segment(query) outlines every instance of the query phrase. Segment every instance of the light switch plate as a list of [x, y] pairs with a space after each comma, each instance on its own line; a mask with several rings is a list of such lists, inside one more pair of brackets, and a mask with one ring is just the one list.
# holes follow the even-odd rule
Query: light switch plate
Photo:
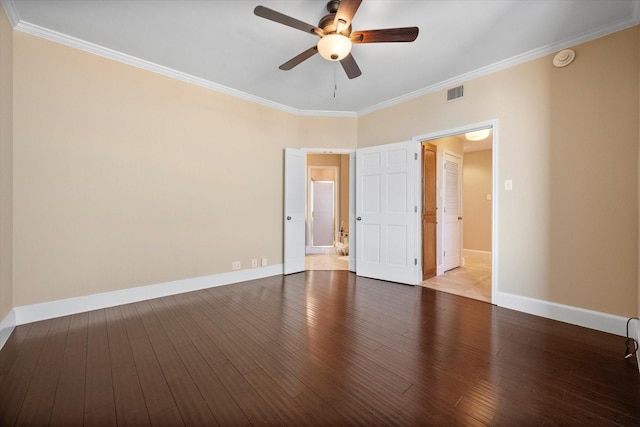
[[512, 191], [513, 187], [513, 185], [512, 180], [505, 180], [504, 185], [505, 192], [506, 191]]

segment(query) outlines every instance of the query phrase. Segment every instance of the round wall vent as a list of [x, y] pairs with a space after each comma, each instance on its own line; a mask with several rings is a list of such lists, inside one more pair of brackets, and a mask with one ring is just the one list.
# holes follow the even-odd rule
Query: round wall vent
[[570, 64], [575, 58], [575, 52], [570, 49], [564, 49], [556, 54], [553, 59], [553, 65], [556, 67], [561, 68], [566, 66]]

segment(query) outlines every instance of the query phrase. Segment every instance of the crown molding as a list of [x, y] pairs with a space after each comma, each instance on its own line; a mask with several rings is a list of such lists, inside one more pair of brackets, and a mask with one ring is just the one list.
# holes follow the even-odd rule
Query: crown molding
[[481, 68], [452, 78], [386, 101], [358, 111], [357, 116], [362, 116], [412, 100], [419, 97], [452, 87], [468, 81], [494, 73], [544, 56], [555, 52], [564, 49], [599, 38], [636, 25], [640, 23], [640, 0], [634, 0], [634, 12], [632, 17], [617, 22], [612, 25], [598, 28], [571, 38], [566, 39], [560, 42], [548, 45]]
[[18, 23], [20, 22], [20, 18], [18, 12], [16, 8], [13, 0], [0, 0], [0, 3], [5, 11], [11, 26], [15, 28]]
[[633, 0], [634, 10], [632, 16], [608, 26], [598, 28], [555, 44], [548, 45], [449, 79], [357, 111], [302, 110], [262, 98], [198, 77], [157, 64], [111, 49], [51, 30], [22, 21], [14, 4], [15, 0], [0, 0], [13, 29], [90, 53], [185, 82], [294, 115], [314, 117], [344, 117], [357, 118], [384, 109], [481, 77], [536, 59], [562, 49], [574, 46], [630, 27], [640, 23], [640, 0]]
[[15, 30], [57, 43], [129, 65], [218, 92], [294, 115], [301, 116], [328, 117], [357, 117], [356, 113], [351, 111], [336, 111], [302, 110], [294, 108], [262, 98], [201, 78], [182, 72], [111, 49], [23, 21], [20, 17], [15, 4], [15, 0], [0, 0], [0, 3], [6, 12], [9, 22]]
[[[15, 30], [103, 57], [181, 81], [248, 101], [295, 115], [306, 116], [336, 116], [340, 117], [349, 116], [357, 116], [352, 112], [316, 111], [300, 110], [262, 98], [195, 76], [114, 50], [32, 24], [20, 21], [14, 26]], [[12, 4], [11, 0], [0, 0], [4, 3]]]

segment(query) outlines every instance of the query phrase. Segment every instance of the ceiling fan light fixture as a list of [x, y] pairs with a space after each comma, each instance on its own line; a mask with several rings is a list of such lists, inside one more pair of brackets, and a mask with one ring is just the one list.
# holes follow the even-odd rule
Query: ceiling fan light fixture
[[489, 135], [490, 133], [490, 129], [482, 129], [484, 130], [480, 130], [466, 133], [465, 138], [470, 141], [478, 141], [486, 139]]
[[349, 38], [341, 34], [330, 34], [323, 37], [319, 40], [317, 45], [318, 51], [322, 57], [330, 61], [339, 61], [348, 56], [351, 50], [352, 44]]

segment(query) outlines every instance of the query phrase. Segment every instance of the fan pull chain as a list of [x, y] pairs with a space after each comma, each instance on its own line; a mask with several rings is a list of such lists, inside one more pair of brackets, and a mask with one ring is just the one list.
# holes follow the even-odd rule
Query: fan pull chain
[[337, 61], [336, 64], [334, 66], [334, 88], [333, 97], [335, 100], [338, 87], [337, 89]]

